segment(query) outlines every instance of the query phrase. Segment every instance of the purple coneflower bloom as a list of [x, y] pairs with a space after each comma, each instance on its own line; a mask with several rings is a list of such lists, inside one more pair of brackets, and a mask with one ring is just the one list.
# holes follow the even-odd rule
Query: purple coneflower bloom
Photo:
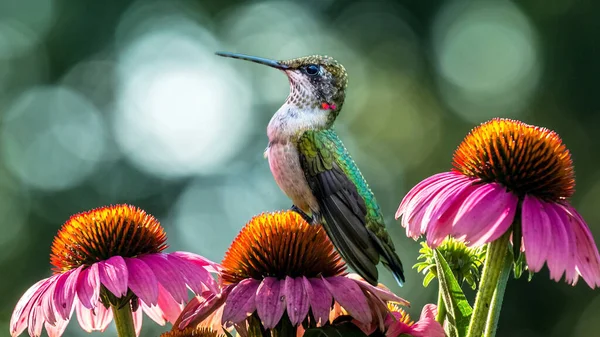
[[513, 227], [513, 242], [524, 250], [528, 269], [534, 272], [538, 272], [546, 261], [552, 279], [559, 281], [564, 273], [567, 283], [575, 284], [580, 275], [592, 289], [600, 285], [600, 255], [587, 224], [568, 201], [575, 189], [574, 170], [570, 154], [558, 135], [553, 131], [508, 119], [493, 119], [473, 129], [459, 146], [454, 155], [452, 171], [434, 175], [419, 183], [405, 196], [396, 214], [396, 218], [401, 217], [408, 236], [416, 238], [425, 233], [429, 247], [435, 248], [449, 235], [464, 241], [470, 246], [479, 246], [497, 239]]
[[223, 293], [209, 296], [205, 300], [193, 299], [184, 310], [174, 327], [180, 329], [201, 323], [211, 326], [214, 322], [207, 322], [206, 318], [219, 308], [223, 310], [221, 323], [226, 326], [235, 326], [238, 333], [245, 334], [251, 318], [261, 322], [261, 329], [274, 329], [284, 317], [295, 328], [304, 322], [309, 326], [319, 326], [327, 323], [334, 303], [338, 303], [355, 319], [365, 324], [378, 323], [383, 329], [383, 322], [388, 313], [387, 302], [392, 301], [409, 304], [386, 289], [373, 286], [356, 276], [346, 275], [344, 263], [320, 225], [311, 226], [293, 211], [261, 214], [253, 218], [241, 231], [230, 247], [222, 263], [223, 269], [220, 278]]
[[132, 308], [134, 321], [138, 335], [141, 328], [141, 316], [142, 310], [152, 319], [163, 326], [166, 321], [174, 322], [188, 299], [187, 287], [196, 294], [218, 291], [218, 286], [208, 271], [214, 271], [216, 264], [200, 256], [184, 252], [162, 253], [166, 246], [166, 236], [159, 222], [139, 208], [128, 205], [117, 205], [93, 210], [72, 216], [62, 227], [53, 241], [51, 259], [54, 270], [53, 275], [36, 283], [26, 291], [17, 304], [10, 322], [11, 336], [18, 336], [27, 328], [30, 336], [39, 336], [44, 326], [49, 336], [61, 336], [74, 311], [82, 328], [89, 332], [96, 330], [103, 331], [113, 319], [111, 307], [128, 305]]

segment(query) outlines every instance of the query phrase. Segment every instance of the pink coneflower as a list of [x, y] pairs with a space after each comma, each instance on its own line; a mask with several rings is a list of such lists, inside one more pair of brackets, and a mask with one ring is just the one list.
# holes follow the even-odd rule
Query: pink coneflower
[[567, 283], [575, 284], [580, 274], [592, 289], [600, 285], [600, 256], [590, 231], [583, 219], [567, 200], [574, 193], [574, 171], [570, 154], [558, 135], [550, 130], [507, 119], [493, 119], [473, 129], [459, 146], [454, 155], [452, 171], [435, 175], [426, 179], [413, 188], [403, 200], [396, 214], [396, 218], [402, 217], [402, 224], [406, 229], [408, 236], [416, 238], [426, 233], [428, 245], [435, 248], [448, 235], [467, 242], [469, 246], [479, 246], [498, 239], [513, 226], [513, 241], [517, 248], [522, 244], [529, 270], [536, 272], [547, 262], [551, 278], [558, 281], [564, 273]]
[[338, 303], [357, 320], [365, 324], [378, 323], [383, 327], [383, 322], [388, 312], [387, 301], [407, 302], [385, 289], [376, 287], [354, 276], [346, 275], [345, 265], [320, 225], [310, 225], [294, 211], [262, 214], [253, 218], [241, 231], [230, 247], [222, 263], [223, 269], [221, 276], [222, 292], [209, 297], [204, 301], [194, 298], [184, 310], [174, 327], [180, 329], [203, 322], [212, 325], [204, 320], [216, 310], [223, 308], [221, 323], [226, 326], [234, 325], [239, 333], [246, 334], [247, 329], [258, 328], [250, 322], [257, 322], [261, 330], [272, 330], [282, 323], [296, 327], [304, 322], [309, 326], [319, 326], [327, 323], [334, 303]]
[[[413, 337], [445, 337], [445, 332], [440, 323], [436, 321], [437, 310], [437, 306], [433, 304], [428, 304], [423, 307], [420, 318], [417, 322], [413, 321], [408, 313], [404, 310], [397, 303], [389, 302], [388, 307], [390, 311], [384, 322], [385, 328], [382, 334], [386, 337], [412, 336]], [[354, 321], [366, 335], [371, 335], [375, 332], [377, 327], [370, 325], [364, 325]]]
[[[28, 289], [17, 304], [10, 322], [11, 336], [19, 336], [27, 327], [30, 336], [40, 336], [44, 325], [49, 336], [61, 336], [74, 310], [82, 328], [87, 331], [104, 330], [113, 318], [114, 310], [133, 310], [133, 321], [138, 334], [141, 327], [141, 314], [142, 310], [152, 319], [163, 326], [166, 321], [174, 322], [188, 299], [187, 287], [196, 294], [218, 291], [218, 286], [209, 273], [214, 269], [214, 263], [200, 256], [184, 252], [162, 253], [166, 246], [166, 236], [159, 222], [139, 208], [127, 205], [105, 207], [74, 215], [62, 226], [52, 244], [51, 262], [54, 267], [54, 273], [51, 277], [41, 280]], [[115, 320], [122, 318], [115, 316]]]

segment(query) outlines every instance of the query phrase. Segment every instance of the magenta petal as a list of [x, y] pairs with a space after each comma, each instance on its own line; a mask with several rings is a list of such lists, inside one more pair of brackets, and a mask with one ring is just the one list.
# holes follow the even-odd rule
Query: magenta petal
[[107, 309], [102, 304], [93, 309], [89, 309], [85, 307], [79, 303], [76, 303], [75, 306], [76, 315], [82, 329], [87, 332], [98, 331], [104, 331], [113, 318], [111, 309]]
[[439, 322], [432, 318], [427, 318], [420, 320], [408, 328], [411, 331], [407, 334], [414, 337], [446, 337], [445, 332], [443, 328]]
[[238, 323], [242, 321], [256, 310], [256, 301], [255, 301], [257, 290], [260, 284], [260, 281], [253, 279], [245, 279], [235, 285], [230, 294], [229, 294], [225, 303], [222, 318], [222, 324], [231, 323]]
[[[564, 216], [563, 212], [559, 207], [552, 203], [548, 203], [542, 202], [545, 211], [548, 216], [549, 224], [552, 224], [546, 228], [550, 230], [551, 244], [550, 248], [546, 251], [546, 259], [551, 279], [559, 282], [563, 274], [573, 261], [572, 249], [569, 246], [571, 241], [569, 237], [573, 235], [571, 226], [568, 220]], [[527, 255], [527, 246], [525, 246], [526, 252]]]
[[67, 326], [69, 321], [60, 319], [54, 324], [56, 325], [52, 325], [47, 322], [46, 321], [44, 325], [48, 335], [48, 337], [61, 337], [64, 332]]
[[140, 307], [147, 316], [159, 325], [163, 326], [165, 325], [167, 321], [163, 312], [159, 306], [153, 306], [151, 307], [147, 305], [142, 301], [140, 300], [139, 305], [140, 303]]
[[303, 284], [303, 277], [293, 278], [287, 276], [284, 282], [284, 293], [286, 297], [287, 308], [286, 309], [292, 325], [295, 326], [302, 322], [307, 315], [310, 308], [310, 300], [307, 292]]
[[198, 296], [192, 298], [184, 308], [180, 316], [174, 324], [176, 326], [180, 329], [184, 329], [191, 324], [196, 324], [202, 322], [216, 311], [223, 306], [229, 295], [235, 285], [229, 285], [222, 289], [221, 294], [207, 292], [205, 299]]
[[176, 321], [181, 312], [183, 308], [183, 304], [177, 302], [165, 288], [159, 284], [158, 306], [163, 313], [166, 320], [172, 323]]
[[452, 235], [459, 239], [467, 241], [470, 246], [480, 246], [484, 244], [495, 240], [505, 233], [512, 223], [514, 219], [518, 201], [518, 196], [506, 191], [501, 185], [494, 183], [488, 183], [480, 186], [467, 196], [455, 216]]
[[143, 318], [142, 311], [139, 307], [136, 311], [132, 312], [133, 321], [135, 330], [136, 336], [139, 336], [141, 331]]
[[56, 285], [56, 280], [61, 275], [53, 275], [53, 280], [46, 290], [42, 295], [40, 299], [41, 304], [45, 319], [45, 321], [52, 325], [56, 323], [58, 315], [56, 315], [57, 312], [54, 306], [54, 298], [53, 298]]
[[384, 302], [395, 302], [400, 305], [406, 306], [410, 306], [410, 302], [404, 299], [399, 297], [390, 291], [386, 289], [380, 288], [372, 285], [365, 281], [357, 274], [352, 273], [346, 276], [353, 280], [358, 284], [360, 288], [373, 294]]
[[522, 230], [523, 242], [525, 249], [525, 256], [529, 269], [534, 272], [538, 272], [543, 266], [548, 252], [551, 248], [551, 231], [550, 227], [555, 225], [555, 223], [561, 219], [554, 219], [550, 220], [542, 202], [533, 197], [526, 195], [523, 202], [522, 209]]
[[10, 332], [12, 336], [18, 336], [24, 331], [27, 326], [28, 318], [32, 310], [33, 305], [48, 286], [50, 278], [39, 281], [29, 288], [21, 297], [16, 305], [11, 317], [10, 324]]
[[37, 305], [32, 309], [28, 318], [28, 332], [30, 336], [40, 336], [43, 328], [44, 322], [44, 315], [41, 306]]
[[[331, 293], [325, 285], [321, 278], [312, 278], [308, 280], [310, 284], [310, 291], [308, 291], [309, 295], [311, 299], [311, 306], [312, 312], [318, 326], [322, 326], [326, 324], [329, 320], [329, 314], [331, 310], [333, 303], [333, 298]], [[305, 284], [306, 287], [306, 281]]]
[[100, 283], [98, 269], [98, 264], [94, 263], [89, 267], [81, 271], [77, 283], [77, 296], [81, 304], [85, 307], [89, 309], [95, 308], [98, 303], [100, 288]]
[[263, 326], [267, 329], [271, 329], [275, 327], [280, 320], [285, 310], [286, 303], [283, 286], [283, 281], [280, 281], [273, 277], [267, 277], [262, 281], [257, 290], [256, 295], [256, 308], [258, 315], [263, 323]]
[[167, 259], [166, 255], [162, 254], [151, 254], [143, 256], [139, 257], [139, 259], [145, 262], [152, 270], [158, 281], [173, 297], [178, 303], [182, 303], [187, 302], [188, 295], [184, 279], [179, 270], [172, 265]]
[[128, 288], [127, 284], [128, 276], [127, 266], [124, 260], [121, 256], [113, 256], [107, 260], [99, 263], [99, 270], [100, 282], [113, 294], [117, 297], [122, 297], [126, 295]]
[[197, 264], [181, 258], [176, 255], [170, 254], [167, 258], [170, 263], [178, 269], [183, 276], [189, 288], [197, 295], [201, 294], [203, 291], [202, 284], [204, 284], [213, 292], [219, 292], [218, 287], [215, 281], [205, 268], [200, 266]]
[[600, 287], [600, 255], [599, 253], [591, 232], [583, 219], [575, 209], [570, 206], [560, 206], [565, 212], [570, 222], [575, 241], [577, 242], [575, 258], [576, 265], [582, 277], [591, 288]]
[[57, 284], [54, 293], [54, 305], [58, 313], [63, 320], [68, 320], [72, 314], [73, 304], [76, 292], [78, 279], [83, 266], [66, 272], [60, 275], [56, 282]]
[[158, 282], [154, 273], [150, 267], [144, 262], [136, 258], [126, 258], [125, 260], [128, 271], [128, 285], [132, 292], [149, 305], [156, 305], [158, 298]]
[[221, 265], [206, 258], [202, 256], [195, 254], [181, 251], [177, 251], [169, 254], [172, 256], [176, 256], [182, 259], [192, 262], [197, 265], [204, 268], [206, 270], [211, 273], [218, 273], [223, 269]]
[[341, 276], [337, 276], [335, 277], [323, 278], [323, 282], [333, 297], [343, 308], [349, 312], [351, 316], [362, 323], [367, 324], [372, 322], [373, 318], [366, 298], [359, 286], [354, 280]]

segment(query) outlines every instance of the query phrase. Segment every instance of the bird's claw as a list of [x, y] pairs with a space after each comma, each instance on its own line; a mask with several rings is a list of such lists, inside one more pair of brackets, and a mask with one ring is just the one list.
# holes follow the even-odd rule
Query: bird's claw
[[297, 205], [292, 205], [290, 208], [290, 210], [295, 212], [302, 216], [303, 219], [308, 223], [312, 225], [316, 224], [318, 223], [316, 217], [313, 217], [307, 214], [296, 206]]

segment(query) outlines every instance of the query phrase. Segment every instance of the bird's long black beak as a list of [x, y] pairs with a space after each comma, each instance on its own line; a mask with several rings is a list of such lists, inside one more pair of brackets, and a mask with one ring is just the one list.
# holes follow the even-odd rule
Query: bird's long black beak
[[284, 70], [289, 69], [289, 66], [283, 64], [278, 61], [259, 57], [241, 54], [226, 52], [216, 52], [216, 55], [232, 58], [238, 59], [245, 60], [269, 66], [278, 69]]

